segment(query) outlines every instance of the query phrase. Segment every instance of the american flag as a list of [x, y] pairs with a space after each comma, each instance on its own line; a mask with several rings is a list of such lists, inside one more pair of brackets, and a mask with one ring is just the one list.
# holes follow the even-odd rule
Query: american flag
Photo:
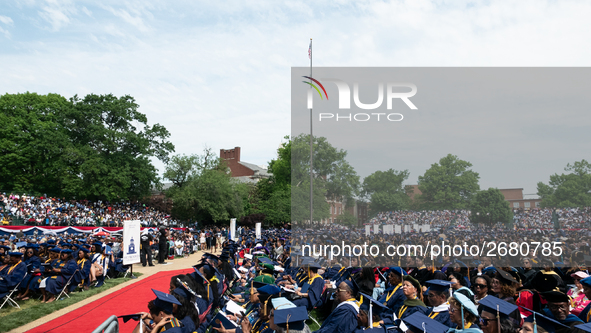
[[310, 59], [311, 59], [312, 51], [312, 41], [311, 39], [308, 52], [309, 58]]

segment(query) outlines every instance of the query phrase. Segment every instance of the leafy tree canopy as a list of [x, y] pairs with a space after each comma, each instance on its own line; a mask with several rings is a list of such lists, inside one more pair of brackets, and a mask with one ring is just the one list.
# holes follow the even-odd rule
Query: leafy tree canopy
[[490, 188], [487, 190], [478, 191], [475, 195], [470, 205], [471, 215], [470, 220], [477, 223], [494, 224], [498, 222], [507, 223], [512, 222], [513, 214], [509, 204], [500, 190], [494, 188]]
[[542, 200], [540, 204], [543, 207], [554, 207], [558, 208], [575, 207], [587, 207], [591, 206], [591, 164], [584, 159], [569, 165], [568, 163], [564, 170], [570, 173], [564, 174], [555, 174], [550, 176], [549, 185], [542, 182], [537, 183], [538, 194]]
[[479, 189], [479, 174], [469, 169], [473, 165], [469, 162], [461, 160], [455, 155], [450, 154], [440, 159], [439, 163], [433, 163], [423, 176], [419, 176], [419, 190], [423, 193], [416, 198], [421, 202], [424, 209], [444, 210], [447, 209], [467, 209], [472, 198]]
[[149, 195], [153, 187], [159, 183], [157, 172], [150, 159], [154, 157], [166, 163], [170, 153], [174, 151], [174, 146], [167, 140], [170, 134], [164, 127], [158, 124], [147, 126], [147, 117], [138, 111], [139, 107], [131, 96], [116, 97], [112, 95], [87, 95], [81, 100], [77, 95], [68, 100], [58, 94], [38, 95], [33, 93], [7, 94], [0, 97], [0, 121], [3, 125], [0, 129], [0, 186], [3, 190], [55, 196], [110, 200], [140, 198]]

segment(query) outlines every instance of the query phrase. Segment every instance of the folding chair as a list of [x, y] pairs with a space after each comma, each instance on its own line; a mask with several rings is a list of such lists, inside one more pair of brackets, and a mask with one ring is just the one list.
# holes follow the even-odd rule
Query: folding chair
[[22, 281], [24, 281], [28, 273], [25, 273], [25, 275], [21, 281], [10, 291], [7, 293], [0, 294], [0, 300], [5, 299], [3, 303], [0, 306], [0, 310], [2, 309], [4, 305], [8, 302], [12, 307], [16, 307], [20, 309], [20, 307], [17, 302], [13, 299], [12, 300], [12, 295], [18, 290], [20, 285]]
[[69, 299], [70, 297], [67, 291], [67, 290], [73, 278], [78, 271], [78, 268], [75, 273], [71, 275], [71, 276], [64, 287], [63, 286], [62, 290], [59, 295], [56, 299], [57, 300], [61, 299], [62, 294], [63, 295], [66, 295]]

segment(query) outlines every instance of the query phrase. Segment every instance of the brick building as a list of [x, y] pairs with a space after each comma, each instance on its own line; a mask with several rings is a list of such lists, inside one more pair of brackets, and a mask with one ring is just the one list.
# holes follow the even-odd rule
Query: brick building
[[513, 209], [523, 208], [524, 209], [536, 208], [539, 207], [541, 200], [537, 195], [529, 194], [531, 195], [523, 195], [523, 188], [513, 188], [511, 189], [499, 189], [504, 196], [506, 200], [510, 203], [510, 207]]
[[233, 178], [237, 178], [241, 182], [249, 182], [254, 183], [263, 178], [269, 178], [271, 175], [265, 167], [259, 166], [254, 164], [241, 161], [241, 147], [236, 147], [232, 149], [220, 149], [220, 158], [226, 161], [227, 164]]

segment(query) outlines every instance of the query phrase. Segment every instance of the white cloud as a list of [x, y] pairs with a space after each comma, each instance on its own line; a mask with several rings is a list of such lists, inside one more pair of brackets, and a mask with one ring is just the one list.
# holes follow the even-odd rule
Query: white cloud
[[0, 16], [0, 22], [1, 22], [7, 25], [13, 25], [13, 20], [9, 17], [1, 15]]
[[73, 4], [69, 1], [45, 0], [45, 5], [43, 5], [40, 11], [38, 11], [39, 16], [49, 23], [52, 31], [56, 32], [67, 25], [71, 23], [71, 16], [75, 15], [77, 12]]

